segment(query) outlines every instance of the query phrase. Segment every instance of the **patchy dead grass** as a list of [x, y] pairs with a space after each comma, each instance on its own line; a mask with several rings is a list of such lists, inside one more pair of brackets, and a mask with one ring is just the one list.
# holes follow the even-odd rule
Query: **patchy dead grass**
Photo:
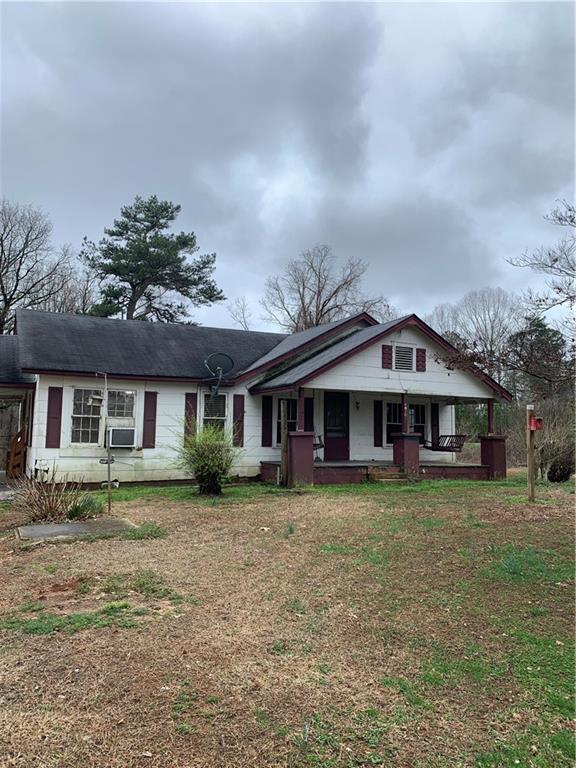
[[[241, 498], [206, 504], [193, 497], [177, 500], [161, 493], [115, 504], [114, 513], [138, 523], [152, 519], [168, 531], [167, 539], [85, 541], [20, 550], [9, 536], [0, 542], [0, 618], [12, 620], [0, 633], [0, 750], [2, 766], [133, 768], [347, 766], [532, 766], [539, 768], [572, 765], [569, 727], [572, 681], [572, 497], [567, 488], [541, 489], [538, 505], [525, 505], [517, 485], [423, 483], [416, 488], [342, 490], [280, 495], [243, 492]], [[100, 610], [118, 600], [135, 620], [124, 622], [79, 621], [73, 630], [24, 635], [21, 622], [41, 616], [101, 616]]]

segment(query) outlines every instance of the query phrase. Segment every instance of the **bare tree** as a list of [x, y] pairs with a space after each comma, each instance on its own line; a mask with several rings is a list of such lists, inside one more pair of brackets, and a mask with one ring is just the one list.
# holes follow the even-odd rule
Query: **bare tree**
[[567, 228], [568, 232], [554, 247], [542, 247], [532, 252], [526, 252], [522, 256], [510, 259], [509, 263], [515, 266], [526, 267], [546, 276], [547, 291], [539, 294], [534, 292], [529, 293], [527, 298], [533, 312], [543, 313], [552, 308], [558, 306], [573, 308], [576, 302], [576, 207], [563, 199], [544, 219], [555, 225]]
[[84, 265], [72, 252], [69, 246], [64, 246], [60, 252], [63, 264], [68, 268], [61, 285], [61, 289], [34, 305], [35, 309], [53, 312], [83, 314], [88, 314], [99, 299], [99, 280], [95, 273]]
[[236, 324], [240, 326], [244, 330], [250, 330], [251, 316], [251, 312], [246, 297], [242, 296], [243, 297], [237, 297], [230, 301], [227, 308], [229, 314]]
[[459, 319], [458, 304], [445, 303], [436, 306], [431, 313], [424, 317], [425, 321], [452, 344], [457, 347], [463, 346], [464, 342], [461, 333], [461, 324]]
[[0, 206], [0, 333], [8, 333], [13, 330], [14, 320], [14, 313], [17, 308], [36, 308], [62, 292], [69, 275], [69, 255], [66, 251], [55, 254], [50, 245], [51, 225], [44, 213], [29, 206], [23, 206], [4, 199]]
[[267, 317], [289, 333], [321, 325], [363, 311], [371, 313], [379, 319], [388, 319], [391, 314], [390, 306], [383, 296], [370, 298], [362, 293], [362, 281], [368, 265], [360, 259], [348, 258], [339, 268], [329, 246], [317, 245], [289, 262], [281, 275], [267, 279], [264, 298], [261, 302]]
[[519, 329], [523, 319], [522, 305], [517, 297], [500, 288], [485, 288], [467, 293], [457, 306], [461, 335], [466, 341], [469, 348], [477, 350], [485, 360], [488, 373], [498, 376], [502, 375], [502, 353], [506, 348], [509, 337]]
[[[503, 362], [510, 336], [520, 329], [523, 318], [522, 304], [518, 298], [500, 288], [485, 287], [479, 290], [470, 292], [454, 305], [446, 304], [436, 307], [428, 318], [429, 323], [456, 346], [466, 358], [479, 364], [492, 375], [501, 377], [504, 369]], [[454, 358], [451, 363], [457, 364]]]

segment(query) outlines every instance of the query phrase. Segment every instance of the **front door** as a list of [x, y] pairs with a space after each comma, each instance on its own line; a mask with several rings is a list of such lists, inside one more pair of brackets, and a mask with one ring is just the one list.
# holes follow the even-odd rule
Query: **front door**
[[349, 460], [349, 394], [338, 392], [325, 392], [324, 397], [324, 460]]

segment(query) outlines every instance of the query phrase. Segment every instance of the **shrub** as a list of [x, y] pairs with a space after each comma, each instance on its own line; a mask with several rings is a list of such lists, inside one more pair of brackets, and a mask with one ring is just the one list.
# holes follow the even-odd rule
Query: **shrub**
[[104, 505], [103, 501], [90, 494], [84, 494], [69, 508], [67, 516], [69, 520], [83, 520], [101, 515], [104, 509]]
[[236, 454], [231, 434], [220, 428], [209, 426], [205, 426], [198, 432], [193, 424], [184, 436], [182, 444], [177, 450], [179, 458], [178, 464], [186, 474], [195, 479], [199, 486], [199, 493], [203, 495], [219, 495], [222, 491], [222, 482], [229, 473]]
[[72, 519], [83, 519], [102, 513], [102, 504], [82, 490], [80, 483], [67, 481], [67, 477], [57, 483], [55, 469], [45, 482], [40, 482], [34, 478], [22, 477], [14, 483], [14, 495], [12, 503], [14, 509], [21, 512], [25, 515], [28, 522], [60, 522]]

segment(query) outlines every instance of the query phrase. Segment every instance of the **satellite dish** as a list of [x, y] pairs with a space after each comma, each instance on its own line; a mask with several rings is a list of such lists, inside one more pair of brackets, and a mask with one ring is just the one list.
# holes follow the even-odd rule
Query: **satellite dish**
[[221, 378], [231, 371], [234, 366], [234, 362], [232, 358], [225, 353], [220, 353], [212, 353], [204, 362], [205, 366], [212, 375], [212, 376]]
[[224, 376], [231, 371], [234, 366], [234, 362], [232, 358], [225, 353], [212, 353], [204, 362], [205, 366], [210, 373], [212, 377], [216, 379], [216, 383], [211, 386], [211, 392], [210, 399], [214, 398], [219, 393], [219, 387]]

